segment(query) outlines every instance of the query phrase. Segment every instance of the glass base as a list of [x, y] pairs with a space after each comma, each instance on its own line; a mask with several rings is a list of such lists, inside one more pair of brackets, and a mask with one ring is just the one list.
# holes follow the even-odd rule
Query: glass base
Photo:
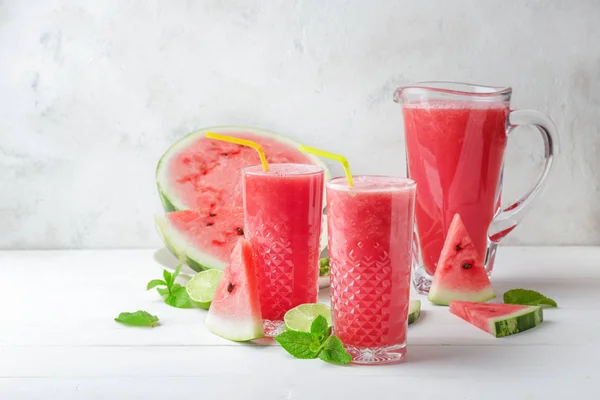
[[426, 295], [428, 294], [431, 286], [432, 281], [432, 277], [428, 274], [422, 266], [417, 266], [413, 271], [413, 285], [419, 294]]
[[263, 320], [264, 333], [265, 337], [269, 337], [272, 338], [282, 333], [286, 330], [284, 322], [280, 320], [279, 321], [269, 320]]
[[372, 365], [396, 363], [402, 361], [406, 353], [406, 344], [397, 345], [371, 348], [366, 348], [351, 346], [345, 346], [346, 351], [352, 356], [352, 363], [355, 364]]

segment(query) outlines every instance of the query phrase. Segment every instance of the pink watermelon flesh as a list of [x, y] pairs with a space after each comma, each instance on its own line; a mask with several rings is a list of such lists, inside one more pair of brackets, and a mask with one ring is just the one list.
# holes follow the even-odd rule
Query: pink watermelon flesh
[[462, 319], [483, 330], [497, 337], [502, 337], [518, 333], [532, 328], [540, 324], [543, 320], [543, 312], [540, 307], [509, 304], [493, 304], [476, 302], [460, 301], [451, 301], [449, 311]]
[[228, 263], [230, 255], [239, 238], [244, 235], [243, 226], [243, 212], [234, 219], [231, 215], [223, 220], [207, 216], [202, 210], [187, 210], [167, 213], [163, 215], [155, 217], [159, 230], [168, 249], [181, 261], [197, 271], [210, 268], [223, 269]]
[[431, 302], [441, 305], [448, 305], [450, 301], [457, 300], [483, 302], [495, 297], [489, 278], [475, 247], [459, 215], [455, 214], [449, 229], [438, 263], [428, 297]]
[[204, 323], [210, 331], [217, 335], [233, 341], [246, 341], [263, 337], [263, 323], [261, 314], [254, 258], [251, 245], [246, 239], [240, 238], [237, 242], [231, 255], [231, 263], [225, 268], [222, 279], [220, 280]]
[[[166, 211], [177, 211], [155, 218], [165, 244], [178, 259], [197, 271], [207, 268], [217, 268], [222, 269], [227, 265], [229, 257], [238, 238], [243, 235], [244, 217], [241, 178], [241, 169], [245, 167], [260, 164], [260, 159], [256, 151], [248, 147], [207, 138], [204, 130], [189, 135], [173, 146], [162, 158], [157, 169], [157, 186]], [[298, 144], [275, 134], [266, 132], [241, 132], [239, 128], [214, 128], [214, 132], [258, 142], [263, 148], [269, 163], [284, 163], [288, 162], [313, 164], [318, 163], [323, 166], [318, 159], [298, 150]]]
[[[166, 212], [175, 209], [198, 209], [203, 210], [207, 218], [212, 214], [216, 214], [216, 219], [238, 221], [239, 216], [243, 215], [242, 206], [241, 168], [261, 164], [258, 154], [254, 149], [244, 146], [207, 138], [202, 135], [172, 156], [167, 161], [167, 170], [169, 191], [181, 204], [175, 208], [167, 207]], [[315, 160], [288, 143], [278, 140], [273, 136], [235, 132], [218, 132], [222, 134], [258, 142], [263, 148], [269, 163], [302, 163], [313, 164]]]

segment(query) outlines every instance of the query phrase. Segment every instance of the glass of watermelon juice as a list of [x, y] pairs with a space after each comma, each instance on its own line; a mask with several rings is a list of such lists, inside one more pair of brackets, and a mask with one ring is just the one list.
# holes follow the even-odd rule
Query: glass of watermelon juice
[[[510, 109], [511, 87], [496, 87], [447, 82], [422, 82], [399, 88], [395, 93], [394, 100], [402, 106], [406, 147], [408, 176], [418, 183], [416, 202], [416, 232], [419, 250], [413, 278], [415, 287], [422, 293], [428, 292], [454, 214], [459, 214], [476, 247], [481, 263], [491, 275], [498, 243], [515, 228], [529, 208], [531, 201], [540, 191], [552, 166], [554, 156], [558, 150], [556, 129], [549, 118], [536, 111]], [[501, 196], [504, 156], [507, 140], [515, 128], [524, 125], [534, 126], [543, 135], [545, 163], [542, 173], [532, 189], [515, 203], [505, 208], [501, 207]]]
[[316, 303], [318, 299], [318, 287], [321, 223], [323, 203], [324, 169], [315, 165], [286, 163], [268, 165], [270, 170], [264, 171], [261, 165], [244, 168], [242, 172], [245, 234], [256, 252], [258, 281], [262, 316], [265, 328], [265, 335], [269, 337], [275, 336], [283, 330], [283, 316], [289, 310], [303, 303]]
[[382, 176], [354, 176], [354, 186], [349, 186], [345, 177], [339, 177], [328, 181], [326, 186], [331, 286], [333, 329], [351, 355], [354, 363], [375, 364], [400, 361], [405, 353], [410, 290], [410, 279], [413, 256], [412, 252], [415, 194], [416, 183], [411, 179]]

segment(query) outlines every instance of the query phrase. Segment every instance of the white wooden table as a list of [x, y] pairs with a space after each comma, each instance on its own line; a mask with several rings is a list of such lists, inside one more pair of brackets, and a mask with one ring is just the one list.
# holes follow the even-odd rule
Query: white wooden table
[[[237, 399], [452, 399], [600, 399], [600, 248], [501, 248], [492, 280], [500, 302], [504, 290], [517, 287], [537, 289], [557, 301], [560, 308], [544, 310], [545, 322], [538, 328], [511, 337], [496, 339], [448, 313], [447, 308], [431, 306], [423, 297], [424, 311], [420, 320], [409, 328], [408, 354], [404, 363], [386, 366], [335, 366], [316, 360], [295, 360], [274, 343], [263, 346], [232, 343], [210, 334], [203, 325], [204, 311], [197, 309], [176, 309], [165, 305], [154, 291], [145, 291], [147, 281], [161, 276], [162, 267], [155, 259], [155, 250], [87, 251], [0, 251], [0, 399], [148, 399], [152, 398]], [[162, 325], [152, 329], [129, 328], [112, 321], [119, 312], [143, 309], [159, 316]], [[327, 302], [328, 290], [322, 290], [322, 299]]]

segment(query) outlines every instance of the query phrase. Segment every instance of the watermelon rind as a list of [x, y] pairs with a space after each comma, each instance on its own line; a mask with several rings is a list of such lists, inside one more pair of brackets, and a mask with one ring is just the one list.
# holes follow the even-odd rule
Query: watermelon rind
[[258, 285], [256, 274], [256, 262], [250, 242], [243, 238], [239, 238], [231, 254], [230, 261], [216, 287], [212, 302], [204, 321], [207, 328], [213, 333], [226, 339], [234, 341], [247, 341], [264, 337], [263, 319], [261, 315]]
[[419, 300], [412, 300], [414, 301], [410, 301], [409, 307], [408, 324], [412, 324], [418, 320], [420, 316], [421, 305], [421, 301]]
[[178, 260], [187, 265], [192, 269], [197, 272], [213, 268], [222, 270], [226, 267], [227, 263], [200, 250], [184, 236], [179, 233], [170, 223], [165, 215], [155, 215], [155, 224], [160, 235], [165, 245], [169, 250]]
[[447, 289], [440, 288], [436, 283], [435, 278], [428, 293], [428, 300], [435, 304], [440, 305], [448, 306], [451, 301], [457, 300], [462, 301], [485, 302], [495, 298], [495, 294], [491, 286], [475, 292], [456, 291]]
[[[539, 325], [543, 322], [543, 311], [541, 306], [522, 306], [522, 308], [517, 310], [502, 310], [509, 305], [501, 304], [458, 301], [452, 301], [450, 304], [450, 312], [474, 326], [498, 338], [516, 334], [533, 328]], [[488, 316], [491, 311], [496, 316]]]
[[233, 316], [227, 316], [217, 315], [209, 312], [206, 316], [205, 321], [205, 325], [212, 333], [229, 340], [238, 342], [247, 341], [264, 337], [264, 331], [262, 319], [257, 319], [250, 316], [245, 317]]
[[[297, 149], [301, 144], [294, 140], [273, 132], [262, 129], [242, 126], [215, 126], [201, 129], [190, 133], [172, 145], [163, 155], [158, 163], [156, 171], [156, 181], [159, 194], [165, 212], [184, 210], [188, 208], [178, 198], [170, 193], [168, 182], [167, 168], [163, 168], [168, 164], [168, 160], [200, 137], [205, 136], [207, 132], [220, 133], [241, 132], [253, 134], [259, 136], [263, 136], [280, 141]], [[331, 174], [326, 165], [319, 157], [307, 153], [306, 156], [315, 164], [323, 168], [325, 181], [331, 179]], [[325, 208], [325, 199], [323, 206]]]
[[501, 317], [491, 318], [489, 322], [490, 328], [489, 332], [497, 338], [516, 334], [531, 329], [539, 325], [543, 322], [543, 312], [541, 307], [537, 306], [530, 306], [527, 308]]

